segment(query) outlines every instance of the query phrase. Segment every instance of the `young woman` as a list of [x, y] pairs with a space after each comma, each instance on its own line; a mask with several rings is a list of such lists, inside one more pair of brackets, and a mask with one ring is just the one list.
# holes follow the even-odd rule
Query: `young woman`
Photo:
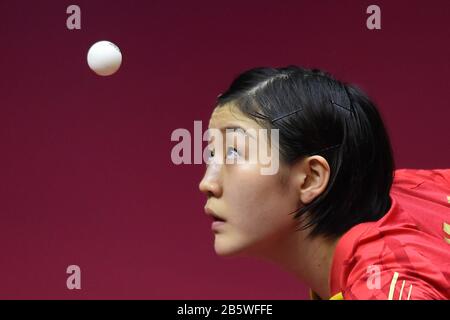
[[[209, 143], [209, 162], [199, 188], [207, 197], [205, 212], [213, 218], [214, 247], [217, 254], [223, 256], [245, 255], [263, 259], [280, 265], [310, 287], [313, 298], [330, 299], [450, 299], [450, 169], [421, 170], [407, 169], [395, 170], [390, 141], [381, 117], [374, 103], [357, 87], [336, 80], [329, 74], [319, 70], [289, 66], [284, 68], [256, 68], [247, 71], [237, 77], [226, 92], [220, 95], [210, 120], [209, 128], [224, 131], [232, 129], [233, 140], [225, 144]], [[248, 150], [234, 143], [240, 135], [248, 139], [262, 139], [250, 134], [251, 129], [278, 129], [279, 168], [275, 174], [262, 175], [260, 163], [248, 161]], [[240, 163], [227, 164], [223, 159], [241, 159]]]

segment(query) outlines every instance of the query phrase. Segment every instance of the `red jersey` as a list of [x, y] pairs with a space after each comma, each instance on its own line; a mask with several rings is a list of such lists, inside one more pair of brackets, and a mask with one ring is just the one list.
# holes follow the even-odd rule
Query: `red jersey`
[[360, 224], [352, 228], [339, 239], [334, 254], [330, 277], [330, 290], [334, 299], [384, 299], [395, 300], [430, 299], [450, 299], [450, 169], [423, 170], [419, 169], [400, 169], [395, 171], [394, 180], [390, 194], [392, 205], [386, 215], [378, 221]]

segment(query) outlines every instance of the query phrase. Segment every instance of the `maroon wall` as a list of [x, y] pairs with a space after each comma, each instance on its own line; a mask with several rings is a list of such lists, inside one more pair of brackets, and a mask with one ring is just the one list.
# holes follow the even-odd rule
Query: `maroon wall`
[[[203, 165], [174, 165], [171, 161], [171, 132], [178, 127], [193, 131], [194, 120], [203, 120], [205, 129], [216, 96], [224, 90], [235, 75], [251, 67], [296, 65], [324, 68], [340, 78], [360, 85], [379, 105], [392, 139], [397, 167], [438, 168], [450, 166], [449, 102], [450, 80], [450, 2], [446, 1], [236, 1], [134, 1], [130, 0], [26, 1], [0, 1], [0, 298], [140, 298], [149, 299], [172, 298], [278, 298], [301, 299], [307, 297], [307, 289], [292, 277], [273, 266], [247, 259], [223, 259], [215, 255], [209, 221], [203, 213], [204, 197], [197, 189], [204, 169]], [[108, 78], [97, 77], [87, 66], [86, 53], [91, 44], [104, 39], [115, 42], [123, 52], [123, 64], [118, 73]], [[71, 4], [80, 5], [82, 13], [82, 30], [66, 29], [66, 7]], [[82, 290], [66, 289], [66, 267], [72, 264], [80, 265], [82, 272]], [[380, 5], [382, 29], [373, 31], [366, 29], [366, 7], [371, 4]]]

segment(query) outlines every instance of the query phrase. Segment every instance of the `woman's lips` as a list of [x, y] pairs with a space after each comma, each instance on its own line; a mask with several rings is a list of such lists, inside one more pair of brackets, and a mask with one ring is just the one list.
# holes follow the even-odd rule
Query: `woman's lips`
[[220, 229], [225, 223], [225, 219], [216, 214], [213, 210], [207, 207], [205, 207], [205, 213], [210, 216], [214, 220], [211, 226], [212, 231], [216, 231]]
[[205, 209], [205, 213], [210, 216], [215, 220], [221, 221], [225, 221], [225, 219], [221, 217], [221, 216], [217, 214], [211, 209], [207, 207], [203, 208]]
[[211, 227], [212, 231], [216, 231], [220, 230], [225, 223], [226, 222], [222, 221], [216, 220], [218, 221], [214, 221], [211, 225]]

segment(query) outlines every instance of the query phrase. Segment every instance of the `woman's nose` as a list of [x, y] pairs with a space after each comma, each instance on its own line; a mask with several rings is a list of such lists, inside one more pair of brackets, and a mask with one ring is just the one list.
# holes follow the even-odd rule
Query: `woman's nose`
[[212, 196], [216, 197], [220, 197], [222, 192], [222, 187], [217, 173], [211, 173], [208, 168], [205, 174], [199, 184], [199, 190], [203, 193], [207, 195], [208, 197]]

